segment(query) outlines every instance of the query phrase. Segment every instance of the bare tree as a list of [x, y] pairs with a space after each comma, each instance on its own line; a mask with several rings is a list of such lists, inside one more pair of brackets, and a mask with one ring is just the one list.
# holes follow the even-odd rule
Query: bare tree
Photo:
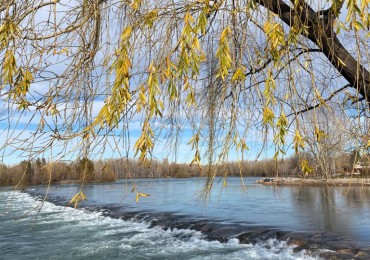
[[350, 135], [345, 131], [344, 123], [339, 114], [334, 118], [331, 117], [329, 113], [326, 113], [326, 108], [318, 109], [306, 116], [306, 120], [307, 127], [303, 128], [305, 132], [307, 147], [306, 151], [312, 154], [316, 163], [316, 169], [315, 173], [326, 179], [330, 178], [336, 174], [336, 159], [345, 155], [349, 144], [351, 141]]
[[[191, 163], [201, 165], [205, 154], [211, 164], [226, 161], [232, 149], [241, 157], [248, 154], [249, 146], [256, 144], [257, 158], [271, 143], [275, 148], [275, 158], [286, 153], [290, 138], [296, 153], [303, 150], [306, 140], [303, 121], [307, 112], [325, 106], [327, 117], [337, 117], [332, 108], [355, 121], [361, 131], [353, 132], [351, 138], [367, 143], [368, 120], [370, 95], [368, 63], [369, 1], [342, 0], [322, 1], [301, 0], [291, 1], [281, 0], [163, 1], [135, 0], [131, 1], [101, 0], [67, 1], [11, 0], [0, 2], [0, 62], [1, 66], [0, 89], [1, 110], [0, 120], [9, 127], [0, 130], [5, 138], [2, 148], [3, 154], [16, 150], [31, 160], [48, 151], [56, 158], [92, 157], [103, 154], [109, 149], [120, 157], [127, 157], [131, 148], [129, 129], [134, 120], [140, 120], [141, 134], [134, 142], [133, 148], [141, 162], [151, 158], [160, 137], [171, 136], [172, 147], [179, 147], [181, 130], [191, 129], [194, 135], [187, 141], [193, 151]], [[307, 162], [301, 164], [308, 170]]]

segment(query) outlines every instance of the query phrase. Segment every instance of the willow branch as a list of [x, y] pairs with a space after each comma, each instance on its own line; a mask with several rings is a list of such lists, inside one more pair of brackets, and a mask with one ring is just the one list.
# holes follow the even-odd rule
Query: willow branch
[[[329, 101], [335, 96], [339, 93], [348, 88], [352, 86], [349, 84], [348, 84], [344, 86], [331, 93], [331, 95], [325, 99], [323, 99], [324, 102], [328, 102]], [[288, 115], [288, 117], [294, 114], [297, 115], [298, 115], [305, 112], [312, 110], [322, 105], [322, 102], [316, 104], [306, 108], [297, 112], [294, 112]]]

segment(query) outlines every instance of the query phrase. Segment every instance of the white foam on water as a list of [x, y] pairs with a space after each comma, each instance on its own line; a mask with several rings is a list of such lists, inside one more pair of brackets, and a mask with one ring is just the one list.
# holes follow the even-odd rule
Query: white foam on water
[[[147, 223], [121, 220], [103, 216], [101, 212], [93, 212], [61, 206], [48, 202], [44, 202], [36, 221], [34, 220], [37, 215], [37, 209], [41, 202], [26, 193], [16, 192], [0, 192], [0, 214], [5, 207], [9, 215], [13, 212], [15, 219], [20, 215], [24, 215], [13, 223], [17, 226], [17, 221], [24, 223], [28, 221], [30, 226], [35, 225], [35, 231], [31, 235], [37, 240], [51, 242], [54, 238], [60, 252], [66, 253], [58, 258], [88, 257], [99, 258], [104, 256], [110, 259], [122, 259], [126, 256], [130, 258], [183, 259], [278, 259], [318, 259], [312, 256], [307, 255], [305, 251], [293, 252], [294, 247], [290, 246], [285, 242], [274, 239], [270, 239], [255, 245], [239, 243], [238, 239], [231, 239], [226, 243], [221, 243], [217, 241], [206, 241], [202, 233], [191, 230], [163, 230], [159, 227], [149, 228]], [[53, 255], [54, 259], [59, 257]]]

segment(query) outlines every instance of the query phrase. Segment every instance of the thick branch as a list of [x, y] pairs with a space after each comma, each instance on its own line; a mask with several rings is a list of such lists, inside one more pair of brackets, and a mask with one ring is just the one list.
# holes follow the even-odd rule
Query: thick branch
[[338, 17], [339, 13], [343, 6], [345, 1], [340, 1], [339, 3], [336, 1], [334, 1], [331, 7], [327, 9], [319, 11], [317, 15], [330, 16]]
[[[282, 0], [258, 0], [259, 4], [279, 16], [281, 20], [290, 26], [293, 24], [293, 17], [295, 16], [299, 18], [301, 25], [306, 27], [308, 29], [302, 31], [302, 35], [306, 37], [316, 44], [321, 50], [324, 55], [328, 58], [331, 63], [350, 84], [354, 88], [365, 98], [368, 104], [370, 104], [370, 74], [348, 51], [341, 43], [337, 37], [332, 27], [332, 21], [328, 21], [328, 17], [321, 17], [307, 4], [301, 6], [303, 10], [298, 11], [294, 10]], [[341, 6], [337, 6], [334, 8], [338, 8]]]

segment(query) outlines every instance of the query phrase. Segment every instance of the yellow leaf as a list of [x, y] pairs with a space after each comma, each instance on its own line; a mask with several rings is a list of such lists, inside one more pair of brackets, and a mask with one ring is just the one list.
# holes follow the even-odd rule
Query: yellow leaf
[[82, 200], [86, 200], [86, 197], [82, 191], [80, 193], [80, 197]]
[[199, 41], [197, 37], [194, 37], [193, 40], [192, 48], [194, 49], [195, 48], [198, 50], [200, 50], [200, 46]]
[[244, 139], [242, 139], [240, 140], [241, 144], [241, 150], [244, 151], [245, 150], [249, 150], [249, 148], [246, 144]]
[[188, 144], [192, 144], [192, 149], [196, 148], [194, 147], [198, 145], [199, 139], [199, 133], [195, 134], [197, 135], [192, 136], [189, 142], [188, 143]]
[[198, 163], [196, 164], [200, 165], [200, 155], [198, 150], [196, 150], [193, 160], [192, 160], [190, 165], [191, 167], [194, 163]]
[[299, 150], [300, 147], [303, 151], [305, 145], [303, 140], [298, 130], [296, 130], [295, 133], [293, 141], [295, 153], [297, 154]]
[[12, 51], [9, 50], [5, 52], [5, 57], [3, 65], [3, 69], [1, 77], [3, 78], [3, 83], [7, 84], [5, 83], [13, 84], [13, 78], [15, 75], [17, 71], [16, 62], [15, 57]]
[[73, 204], [74, 204], [74, 208], [77, 208], [79, 202], [83, 201], [81, 200], [86, 200], [86, 197], [82, 191], [79, 192], [73, 196], [69, 203], [68, 204], [68, 205]]
[[188, 12], [185, 14], [184, 20], [186, 24], [190, 24], [194, 22], [194, 19], [192, 15]]
[[221, 79], [223, 80], [228, 76], [228, 72], [232, 65], [232, 63], [228, 41], [228, 39], [231, 33], [231, 29], [227, 26], [222, 32], [220, 37], [219, 44], [219, 45], [216, 52], [216, 58], [217, 56], [219, 62], [219, 66], [216, 77]]
[[353, 21], [353, 25], [355, 29], [356, 31], [357, 29], [357, 31], [361, 29], [365, 29], [362, 23], [361, 23], [357, 21]]
[[275, 117], [273, 111], [268, 107], [264, 107], [263, 112], [263, 124], [265, 125], [269, 124], [272, 125], [273, 123], [273, 121]]
[[304, 159], [301, 162], [301, 164], [302, 170], [305, 175], [309, 174], [313, 172], [313, 168], [309, 166], [308, 161]]
[[139, 202], [139, 198], [142, 197], [149, 197], [150, 195], [145, 193], [139, 192], [137, 190], [136, 195], [136, 200], [135, 198], [137, 204]]
[[203, 36], [206, 32], [207, 20], [206, 10], [203, 10], [200, 14], [198, 18], [197, 28], [202, 34]]
[[321, 130], [317, 127], [315, 127], [315, 133], [317, 141], [320, 142], [322, 138], [324, 138], [328, 135], [322, 130]]
[[150, 195], [146, 193], [138, 192], [140, 193], [138, 193], [140, 197], [149, 197]]
[[142, 0], [133, 0], [130, 5], [132, 8], [132, 9], [136, 11], [140, 7]]
[[132, 32], [132, 28], [131, 26], [127, 26], [123, 31], [121, 36], [121, 40], [125, 40], [130, 37]]
[[338, 60], [339, 64], [343, 66], [344, 67], [346, 67], [346, 65], [338, 56]]
[[244, 68], [240, 68], [240, 66], [234, 73], [232, 77], [231, 81], [241, 81], [245, 80], [246, 77], [244, 72]]

